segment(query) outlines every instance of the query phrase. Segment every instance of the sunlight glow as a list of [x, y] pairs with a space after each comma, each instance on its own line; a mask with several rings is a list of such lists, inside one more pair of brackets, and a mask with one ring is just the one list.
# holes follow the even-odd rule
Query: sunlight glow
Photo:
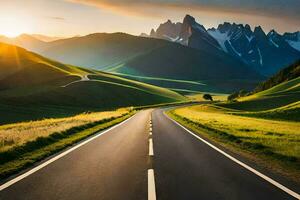
[[8, 37], [15, 37], [21, 34], [30, 32], [30, 25], [26, 18], [21, 17], [9, 16], [0, 16], [0, 35], [4, 35]]

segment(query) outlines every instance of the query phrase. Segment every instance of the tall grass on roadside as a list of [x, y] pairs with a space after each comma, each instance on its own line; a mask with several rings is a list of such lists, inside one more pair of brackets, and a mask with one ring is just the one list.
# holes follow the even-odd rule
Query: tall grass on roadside
[[246, 117], [228, 114], [221, 110], [214, 111], [214, 109], [207, 105], [201, 106], [194, 106], [176, 109], [173, 113], [183, 118], [189, 119], [191, 121], [206, 127], [228, 133], [228, 134], [240, 139], [242, 141], [253, 143], [257, 143], [267, 147], [275, 153], [290, 157], [294, 157], [300, 160], [300, 140], [299, 123], [295, 122], [280, 121]]
[[101, 120], [115, 117], [119, 117], [129, 112], [125, 109], [120, 109], [116, 111], [105, 112], [85, 113], [71, 117], [64, 118], [50, 119], [45, 119], [43, 120], [12, 124], [0, 126], [0, 152], [4, 152], [28, 142], [33, 141], [40, 137], [46, 137], [54, 133], [59, 133], [73, 128], [82, 126], [86, 124], [91, 124]]
[[71, 128], [60, 132], [56, 132], [46, 136], [38, 137], [35, 140], [29, 141], [19, 146], [17, 146], [6, 151], [0, 152], [0, 178], [5, 178], [49, 156], [65, 148], [98, 132], [114, 125], [126, 119], [135, 113], [133, 112], [124, 112], [123, 114], [112, 117], [106, 118], [96, 121]]

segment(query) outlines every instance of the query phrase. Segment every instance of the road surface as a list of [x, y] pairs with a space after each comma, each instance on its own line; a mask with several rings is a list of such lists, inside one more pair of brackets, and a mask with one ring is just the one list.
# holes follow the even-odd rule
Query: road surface
[[166, 117], [161, 110], [157, 109], [152, 114], [152, 120], [150, 110], [142, 111], [117, 127], [112, 129], [35, 172], [25, 177], [21, 177], [17, 182], [4, 188], [0, 193], [0, 200], [27, 200], [68, 199], [72, 200], [83, 199], [118, 200], [141, 200], [145, 199], [174, 200], [180, 199], [184, 200], [213, 199], [274, 199], [296, 199], [287, 193], [229, 159], [217, 151], [195, 137]]

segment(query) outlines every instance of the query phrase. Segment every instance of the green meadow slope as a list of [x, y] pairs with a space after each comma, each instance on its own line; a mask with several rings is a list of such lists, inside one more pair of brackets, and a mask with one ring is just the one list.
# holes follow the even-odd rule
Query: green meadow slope
[[224, 104], [224, 106], [235, 109], [239, 109], [247, 111], [259, 111], [273, 109], [288, 105], [289, 104], [294, 103], [298, 101], [300, 101], [300, 77], [299, 77], [286, 82], [284, 82], [269, 89], [244, 97], [237, 99], [237, 102], [228, 103]]
[[255, 117], [267, 118], [272, 119], [279, 119], [291, 121], [300, 121], [300, 77], [288, 81], [284, 82], [271, 88], [252, 95], [250, 96], [241, 98], [238, 100], [239, 102], [224, 104], [225, 107], [230, 108], [246, 111], [249, 112], [240, 113], [243, 115]]
[[185, 100], [185, 98], [177, 93], [163, 88], [123, 78], [110, 74], [63, 64], [43, 57], [16, 46], [0, 43], [0, 124], [4, 123], [52, 117], [61, 117], [88, 111], [108, 110], [121, 107], [134, 106], [140, 106], [161, 103], [167, 103]]
[[279, 72], [269, 79], [267, 81], [263, 82], [256, 87], [254, 91], [255, 93], [263, 91], [275, 86], [281, 83], [286, 82], [290, 80], [294, 79], [300, 76], [300, 59], [293, 64], [279, 71]]
[[[261, 84], [257, 87], [252, 95], [240, 98], [235, 102], [221, 104], [222, 107], [224, 107], [242, 111], [244, 111], [243, 115], [248, 115], [248, 116], [268, 118], [290, 120], [295, 121], [299, 121], [300, 117], [300, 63], [298, 62], [282, 70], [274, 76], [265, 82]], [[267, 88], [265, 90], [262, 88]]]

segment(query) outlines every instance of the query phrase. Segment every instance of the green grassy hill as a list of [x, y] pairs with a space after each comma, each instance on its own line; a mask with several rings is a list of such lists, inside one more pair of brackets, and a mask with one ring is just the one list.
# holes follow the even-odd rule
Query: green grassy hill
[[300, 101], [298, 101], [284, 106], [264, 111], [253, 112], [241, 113], [239, 115], [254, 117], [262, 118], [273, 119], [278, 120], [276, 119], [290, 121], [295, 121], [299, 122], [300, 120]]
[[296, 102], [300, 101], [300, 77], [299, 77], [283, 83], [282, 83], [271, 88], [267, 90], [262, 91], [249, 96], [239, 98], [236, 102], [224, 104], [226, 107], [240, 110], [249, 111], [264, 111], [278, 108], [283, 107]]
[[[249, 96], [238, 98], [236, 102], [221, 104], [221, 106], [228, 108], [244, 111], [250, 111], [244, 114], [248, 116], [268, 118], [281, 119], [288, 120], [299, 121], [300, 117], [300, 109], [299, 105], [300, 101], [300, 86], [299, 61], [298, 64], [284, 69], [264, 83], [261, 84], [255, 91], [261, 90], [261, 91], [253, 94]], [[260, 88], [269, 88], [262, 91]]]
[[80, 79], [80, 76], [90, 73], [90, 70], [83, 69], [75, 67], [69, 65], [65, 65], [55, 61], [48, 59], [36, 54], [15, 46], [2, 43], [0, 43], [0, 90], [14, 89], [20, 87], [25, 87], [44, 84], [55, 81], [64, 80], [65, 78], [69, 78], [75, 80]]
[[266, 81], [260, 84], [254, 91], [255, 93], [263, 91], [275, 86], [281, 83], [291, 80], [300, 76], [300, 60], [293, 64], [281, 70], [276, 74], [272, 77]]
[[15, 46], [0, 43], [0, 122], [1, 124], [11, 122], [29, 120], [52, 117], [61, 117], [88, 111], [108, 110], [121, 107], [149, 105], [159, 103], [166, 103], [185, 100], [185, 98], [177, 93], [163, 88], [123, 78], [110, 74], [63, 64], [43, 57]]

